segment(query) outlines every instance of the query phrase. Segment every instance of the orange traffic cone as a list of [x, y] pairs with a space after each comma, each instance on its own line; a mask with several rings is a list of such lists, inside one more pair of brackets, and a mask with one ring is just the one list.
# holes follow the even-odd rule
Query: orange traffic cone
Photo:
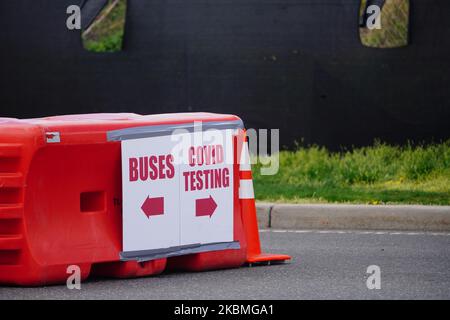
[[243, 223], [247, 240], [247, 262], [250, 266], [254, 263], [265, 263], [270, 264], [271, 261], [281, 262], [291, 259], [291, 256], [286, 255], [262, 253], [261, 249], [258, 226], [257, 220], [255, 199], [254, 195], [252, 175], [248, 146], [247, 142], [243, 141], [239, 159], [240, 159], [240, 165], [239, 176], [240, 180], [239, 193], [240, 204], [241, 206]]

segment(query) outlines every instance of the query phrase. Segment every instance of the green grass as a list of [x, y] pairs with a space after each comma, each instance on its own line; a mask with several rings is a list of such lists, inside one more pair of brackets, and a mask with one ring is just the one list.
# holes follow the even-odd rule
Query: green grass
[[109, 2], [96, 18], [90, 29], [83, 31], [82, 37], [84, 48], [89, 51], [96, 52], [116, 52], [121, 50], [123, 42], [127, 2], [126, 0], [117, 0], [119, 1], [110, 0]]
[[[409, 0], [387, 0], [381, 12], [381, 29], [370, 30], [367, 28], [360, 28], [360, 37], [363, 44], [370, 47], [383, 48], [393, 48], [406, 46], [408, 42], [409, 6]], [[361, 3], [361, 14], [366, 4], [367, 0], [363, 0]]]
[[314, 146], [305, 148], [301, 147], [296, 151], [283, 151], [279, 153], [280, 167], [278, 174], [271, 176], [264, 176], [260, 174], [261, 165], [256, 163], [253, 168], [255, 193], [257, 200], [267, 201], [300, 203], [304, 202], [313, 203], [340, 202], [378, 204], [425, 204], [450, 205], [450, 140], [444, 143], [425, 146], [410, 146], [400, 147], [377, 143], [373, 146], [346, 151], [333, 153], [323, 148]]

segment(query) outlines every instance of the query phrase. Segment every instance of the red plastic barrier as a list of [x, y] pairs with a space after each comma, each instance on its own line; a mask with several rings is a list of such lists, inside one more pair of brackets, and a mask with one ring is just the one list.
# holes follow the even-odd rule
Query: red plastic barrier
[[[247, 262], [258, 262], [259, 241], [253, 202], [246, 203], [239, 199], [239, 163], [234, 164], [234, 240], [239, 242], [241, 248], [191, 254], [183, 256], [154, 259], [150, 261], [121, 261], [120, 254], [122, 250], [122, 205], [121, 142], [108, 140], [108, 131], [147, 126], [166, 126], [192, 123], [199, 120], [204, 123], [241, 121], [237, 116], [202, 113], [189, 113], [141, 116], [134, 114], [94, 114], [61, 116], [24, 120], [0, 118], [0, 284], [37, 285], [65, 282], [68, 276], [66, 267], [77, 264], [81, 269], [82, 279], [86, 279], [90, 274], [123, 278], [158, 274], [167, 269], [203, 270], [241, 266]], [[265, 260], [287, 260], [287, 256], [267, 256]], [[235, 144], [236, 155], [242, 146]], [[241, 130], [240, 136], [246, 134]]]

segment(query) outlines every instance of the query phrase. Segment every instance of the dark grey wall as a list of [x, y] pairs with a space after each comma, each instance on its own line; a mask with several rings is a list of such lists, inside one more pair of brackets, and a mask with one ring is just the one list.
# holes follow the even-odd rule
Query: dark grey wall
[[360, 43], [358, 33], [358, 0], [129, 0], [124, 52], [112, 54], [96, 54], [83, 51], [79, 32], [65, 29], [66, 7], [78, 2], [74, 0], [0, 0], [0, 108], [2, 116], [27, 117], [73, 113], [130, 111], [144, 114], [183, 111], [207, 111], [233, 113], [241, 116], [249, 127], [280, 128], [282, 143], [288, 145], [304, 137], [306, 143], [316, 143], [332, 147], [369, 144], [376, 138], [395, 143], [411, 140], [422, 141], [450, 138], [450, 20], [446, 16], [450, 10], [450, 2], [446, 0], [411, 0], [411, 44], [405, 48], [384, 50], [365, 48]]

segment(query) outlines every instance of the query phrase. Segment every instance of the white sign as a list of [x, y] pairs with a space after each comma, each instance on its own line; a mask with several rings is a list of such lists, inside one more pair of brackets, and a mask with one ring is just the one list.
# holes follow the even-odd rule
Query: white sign
[[222, 139], [214, 139], [206, 132], [183, 133], [166, 136], [144, 138], [122, 141], [122, 176], [123, 198], [123, 252], [169, 248], [194, 244], [203, 244], [233, 241], [233, 149], [231, 132], [220, 131]]

